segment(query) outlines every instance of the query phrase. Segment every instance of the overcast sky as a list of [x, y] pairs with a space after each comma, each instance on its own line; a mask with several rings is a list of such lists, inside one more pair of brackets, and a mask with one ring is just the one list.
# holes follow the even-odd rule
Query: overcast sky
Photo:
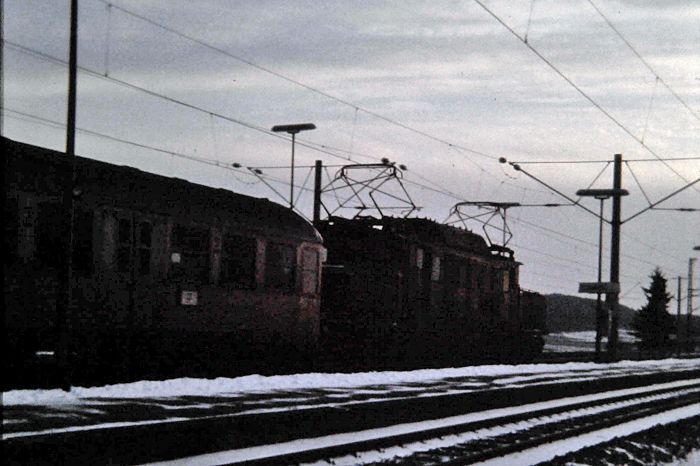
[[[297, 135], [295, 179], [299, 210], [310, 217], [309, 169], [316, 159], [327, 165], [377, 162], [383, 157], [407, 166], [405, 186], [424, 216], [444, 222], [454, 204], [461, 201], [517, 202], [523, 204], [564, 203], [569, 202], [499, 159], [503, 157], [572, 199], [579, 188], [611, 188], [613, 155], [623, 153], [623, 187], [631, 192], [623, 201], [623, 220], [700, 178], [700, 3], [691, 1], [536, 0], [384, 1], [174, 1], [80, 0], [77, 154], [286, 203], [289, 195], [290, 138], [270, 131], [273, 125], [314, 122], [318, 129]], [[65, 149], [69, 0], [8, 0], [4, 2], [3, 94], [3, 135], [14, 139], [55, 149]], [[578, 207], [562, 207], [523, 207], [508, 209], [508, 224], [514, 236], [508, 244], [522, 263], [521, 286], [546, 293], [577, 294], [578, 283], [597, 280], [598, 218]], [[649, 210], [622, 225], [622, 303], [637, 308], [646, 302], [640, 286], [648, 286], [654, 267], [661, 267], [675, 295], [678, 275], [688, 276], [688, 258], [700, 256], [692, 247], [700, 244], [700, 211]], [[657, 206], [666, 209], [700, 209], [699, 182]], [[610, 232], [605, 230], [604, 278], [608, 275]], [[265, 167], [262, 180], [252, 176], [246, 167]], [[597, 212], [598, 201], [584, 198], [581, 204]], [[471, 222], [468, 227], [481, 233], [481, 224]]]

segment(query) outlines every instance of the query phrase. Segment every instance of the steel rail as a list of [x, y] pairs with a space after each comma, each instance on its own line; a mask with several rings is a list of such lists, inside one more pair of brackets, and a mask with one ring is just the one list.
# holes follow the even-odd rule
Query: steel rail
[[[632, 393], [628, 390], [620, 390], [575, 398], [571, 401], [562, 400], [560, 406], [533, 408], [532, 404], [513, 408], [522, 411], [515, 414], [497, 415], [502, 409], [494, 410], [491, 418], [469, 421], [470, 415], [455, 418], [467, 418], [462, 422], [443, 419], [428, 421], [406, 425], [405, 432], [390, 434], [391, 430], [403, 430], [397, 426], [333, 435], [326, 437], [280, 444], [255, 447], [233, 452], [230, 459], [215, 464], [224, 465], [243, 464], [253, 466], [259, 466], [313, 463], [326, 460], [330, 465], [345, 456], [357, 456], [362, 453], [421, 442], [443, 437], [463, 434], [536, 419], [546, 418], [585, 409], [607, 406], [612, 408], [601, 413], [543, 424], [526, 431], [537, 433], [529, 439], [496, 440], [494, 448], [480, 448], [475, 452], [463, 452], [452, 462], [440, 463], [448, 465], [466, 464], [481, 461], [530, 448], [545, 443], [586, 433], [659, 412], [700, 402], [700, 380], [695, 379], [686, 383], [679, 382], [652, 387], [639, 393]], [[571, 427], [566, 423], [587, 419], [584, 424]], [[628, 406], [616, 407], [621, 403], [627, 402]], [[534, 406], [544, 405], [549, 403], [534, 403]], [[476, 416], [488, 416], [489, 411]], [[439, 455], [444, 457], [446, 451], [442, 450]], [[438, 426], [442, 421], [450, 425]], [[209, 464], [197, 460], [196, 464]], [[656, 399], [646, 401], [650, 396]], [[223, 452], [222, 459], [227, 456]]]

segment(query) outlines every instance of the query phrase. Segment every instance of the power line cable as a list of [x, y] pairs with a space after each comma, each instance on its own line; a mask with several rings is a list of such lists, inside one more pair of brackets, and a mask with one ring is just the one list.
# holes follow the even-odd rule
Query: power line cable
[[[231, 117], [215, 112], [197, 106], [150, 90], [113, 77], [114, 76], [107, 76], [83, 66], [78, 66], [79, 70], [99, 79], [106, 80], [124, 87], [150, 95], [148, 96], [159, 98], [172, 103], [219, 118], [224, 120], [277, 138], [290, 140], [287, 136], [269, 131], [268, 129]], [[21, 45], [11, 41], [5, 41], [10, 47], [27, 54], [32, 55], [40, 59], [64, 65], [68, 62], [44, 53]], [[346, 158], [330, 151], [328, 147], [310, 143], [297, 139], [296, 144], [331, 156], [345, 160]], [[378, 161], [379, 157], [364, 156]]]
[[[270, 184], [272, 182], [284, 185], [289, 184], [284, 180], [267, 175], [257, 168], [250, 167], [246, 170], [242, 170], [232, 165], [201, 157], [197, 157], [136, 142], [104, 134], [78, 127], [76, 129], [82, 133], [133, 146], [154, 151], [168, 155], [189, 160], [195, 162], [205, 164], [237, 173], [255, 177], [269, 188], [284, 201], [288, 199]], [[5, 111], [19, 115], [28, 121], [32, 121], [36, 123], [59, 128], [64, 128], [66, 124], [41, 117], [6, 108]], [[312, 190], [304, 185], [294, 185], [301, 191], [311, 192]], [[301, 215], [308, 220], [307, 216], [300, 210], [294, 209]], [[250, 185], [254, 183], [245, 182], [236, 177], [236, 179], [244, 184]]]
[[641, 138], [643, 144], [643, 142], [647, 132], [652, 111], [654, 99], [655, 98], [656, 90], [659, 80], [658, 75], [655, 81], [653, 90], [646, 116], [645, 123]]
[[[119, 6], [113, 5], [114, 8], [126, 14], [134, 17], [154, 26], [193, 42], [201, 46], [217, 52], [259, 70], [298, 86], [329, 99], [355, 109], [391, 124], [395, 125], [409, 131], [440, 143], [452, 146], [458, 147], [472, 154], [482, 156], [493, 159], [497, 159], [497, 156], [492, 155], [477, 151], [467, 147], [456, 145], [448, 141], [394, 120], [372, 111], [368, 110], [350, 102], [339, 98], [306, 84], [265, 67], [220, 48], [181, 32], [175, 29]], [[106, 4], [112, 4], [104, 0], [97, 0]]]
[[670, 87], [631, 44], [602, 12], [592, 0], [587, 0], [608, 25], [627, 46], [656, 78], [656, 82], [661, 82], [672, 95], [697, 119], [700, 121], [700, 115], [694, 110], [672, 89]]
[[[265, 183], [271, 189], [283, 200], [287, 200], [283, 195], [265, 181], [266, 180], [280, 184], [287, 185], [287, 182], [278, 178], [270, 176], [261, 171], [265, 169], [289, 169], [291, 166], [276, 166], [250, 167], [246, 170], [242, 170], [238, 169], [233, 165], [201, 157], [193, 156], [177, 152], [108, 135], [79, 127], [78, 130], [83, 133], [145, 149], [147, 149], [188, 160], [222, 168], [250, 176], [254, 176]], [[66, 124], [45, 118], [8, 108], [2, 110], [24, 117], [30, 121], [37, 121], [45, 125], [60, 128], [64, 128]], [[430, 187], [411, 180], [403, 180], [409, 183], [424, 189], [448, 196], [452, 195], [461, 200], [462, 199], [453, 194]], [[323, 165], [330, 180], [333, 176], [328, 172], [328, 168], [335, 168], [342, 167], [345, 165]], [[297, 188], [301, 191], [312, 192], [313, 190], [303, 185], [295, 184], [295, 188]], [[302, 166], [296, 168], [304, 168], [313, 169], [314, 165]], [[244, 181], [239, 179], [243, 184], [252, 184]]]
[[[83, 133], [109, 140], [156, 152], [181, 158], [196, 162], [210, 165], [244, 174], [247, 172], [237, 169], [231, 165], [202, 157], [194, 156], [145, 144], [132, 141], [79, 127], [76, 129]], [[38, 121], [41, 124], [54, 127], [65, 128], [65, 123], [59, 122], [5, 107], [4, 111], [16, 114], [29, 119]]]
[[626, 164], [627, 168], [635, 181], [638, 187], [647, 201], [651, 206], [652, 202], [642, 186], [638, 178], [634, 172], [628, 164]]
[[[267, 129], [218, 113], [169, 97], [113, 77], [105, 75], [80, 65], [80, 70], [94, 77], [112, 82], [121, 86], [144, 93], [150, 96], [163, 99], [172, 103], [207, 114], [211, 118], [216, 117], [266, 134], [285, 139], [287, 138], [276, 133], [271, 133]], [[21, 45], [7, 40], [8, 45], [23, 53], [34, 56], [39, 59], [65, 65], [65, 61], [39, 51]], [[332, 156], [341, 159], [346, 160], [343, 156], [333, 153], [330, 149], [342, 152], [345, 150], [298, 140], [297, 144]], [[414, 181], [406, 180], [406, 181], [419, 187], [462, 201], [466, 199], [448, 191], [432, 188]], [[496, 179], [499, 179], [475, 162], [470, 160], [484, 173]], [[374, 160], [380, 160], [380, 158], [356, 153], [354, 154]], [[414, 174], [431, 183], [436, 184], [419, 175]], [[464, 150], [457, 146], [449, 145], [458, 150]], [[521, 186], [516, 186], [522, 189], [532, 190]], [[510, 184], [503, 180], [501, 184]]]
[[581, 95], [606, 116], [617, 126], [632, 138], [640, 144], [643, 148], [665, 164], [667, 168], [688, 184], [689, 181], [686, 178], [668, 164], [654, 151], [640, 140], [637, 136], [610, 113], [599, 104], [581, 88], [577, 85], [567, 76], [528, 42], [526, 41], [480, 0], [473, 0], [480, 6], [514, 36], [522, 42], [530, 50]]
[[[569, 235], [517, 217], [512, 216], [508, 219], [517, 224], [521, 224], [526, 228], [532, 230], [540, 230], [546, 233], [540, 233], [546, 236], [576, 249], [589, 251], [592, 249], [598, 249], [598, 244]], [[627, 233], [622, 233], [624, 237], [632, 240], [654, 252], [664, 254], [668, 259], [683, 260], [679, 258], [643, 242], [635, 237]], [[631, 261], [647, 265], [655, 266], [659, 263], [643, 259], [639, 257], [626, 254], [621, 254], [621, 256]], [[580, 245], [570, 243], [572, 242], [579, 243]]]
[[[520, 165], [533, 164], [608, 164], [611, 162], [607, 160], [566, 160], [558, 161], [547, 160], [543, 161], [512, 161]], [[658, 158], [648, 159], [625, 159], [625, 163], [648, 162], [655, 162], [686, 161], [691, 161], [700, 160], [700, 156], [696, 157], [677, 157], [673, 158], [669, 157], [659, 160]]]
[[[171, 97], [160, 94], [155, 92], [110, 76], [106, 76], [100, 73], [85, 67], [79, 66], [80, 70], [94, 77], [112, 82], [127, 88], [141, 92], [153, 97], [160, 98], [172, 103], [183, 106], [192, 110], [198, 111], [206, 114], [210, 117], [217, 117], [229, 122], [243, 126], [265, 134], [285, 139], [289, 139], [282, 135], [268, 131], [267, 129], [218, 113], [205, 109]], [[19, 51], [36, 57], [40, 59], [63, 65], [68, 64], [60, 59], [36, 50], [18, 44], [8, 40], [7, 44]], [[296, 144], [341, 159], [346, 160], [346, 158], [333, 152], [334, 151], [344, 152], [343, 149], [297, 140]], [[419, 187], [455, 197], [456, 199], [463, 200], [463, 198], [448, 192], [434, 189], [416, 182], [411, 182]], [[373, 160], [382, 160], [378, 157], [374, 157], [367, 155], [354, 153], [357, 155]], [[496, 177], [476, 164], [483, 172]]]

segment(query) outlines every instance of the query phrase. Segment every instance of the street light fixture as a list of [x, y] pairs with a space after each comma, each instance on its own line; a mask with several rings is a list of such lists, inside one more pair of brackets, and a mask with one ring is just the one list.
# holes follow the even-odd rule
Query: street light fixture
[[291, 169], [290, 196], [290, 208], [294, 209], [294, 177], [295, 155], [295, 135], [302, 131], [313, 130], [317, 127], [312, 123], [305, 123], [301, 124], [294, 124], [273, 126], [271, 130], [274, 132], [285, 132], [292, 135]]
[[603, 310], [601, 296], [605, 292], [619, 293], [619, 283], [602, 283], [602, 265], [604, 206], [604, 201], [612, 197], [627, 196], [629, 192], [623, 189], [583, 189], [577, 191], [576, 195], [583, 197], [591, 197], [600, 200], [599, 227], [598, 275], [596, 284], [588, 284], [584, 283], [580, 284], [579, 292], [593, 292], [597, 294], [596, 317], [595, 361], [601, 361], [601, 346], [602, 338], [606, 324], [606, 316]]

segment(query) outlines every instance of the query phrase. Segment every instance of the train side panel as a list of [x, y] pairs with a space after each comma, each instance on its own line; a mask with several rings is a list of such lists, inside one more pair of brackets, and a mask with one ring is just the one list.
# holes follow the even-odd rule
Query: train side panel
[[[214, 357], [234, 368], [238, 359], [252, 365], [256, 359], [270, 365], [292, 363], [293, 356], [316, 352], [320, 330], [320, 294], [321, 239], [313, 227], [288, 209], [271, 202], [78, 157], [74, 225], [72, 300], [67, 325], [76, 357], [92, 363], [129, 356], [128, 364], [154, 364], [188, 355], [196, 361]], [[8, 348], [16, 347], [17, 361], [41, 350], [53, 350], [57, 337], [56, 302], [60, 286], [59, 271], [65, 262], [61, 251], [66, 215], [62, 210], [61, 191], [68, 178], [65, 157], [61, 153], [3, 140], [7, 153], [5, 183], [6, 226], [5, 231], [5, 320]]]
[[469, 232], [422, 219], [384, 219], [335, 220], [318, 225], [328, 249], [328, 261], [324, 270], [324, 289], [322, 303], [322, 328], [337, 347], [334, 352], [341, 354], [357, 353], [359, 360], [386, 367], [438, 365], [485, 360], [517, 360], [534, 356], [522, 312], [518, 282], [519, 264], [512, 257], [493, 254], [481, 237]]

